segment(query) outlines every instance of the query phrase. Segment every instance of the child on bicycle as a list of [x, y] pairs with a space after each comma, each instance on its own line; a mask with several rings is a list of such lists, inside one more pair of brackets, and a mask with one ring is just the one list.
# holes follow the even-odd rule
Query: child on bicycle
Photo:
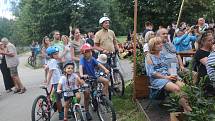
[[[64, 99], [65, 103], [64, 104], [64, 121], [67, 121], [68, 119], [68, 113], [69, 107], [71, 103], [72, 98], [75, 94], [76, 99], [77, 97], [78, 102], [80, 101], [81, 97], [80, 92], [78, 90], [79, 86], [84, 84], [84, 81], [80, 79], [78, 75], [75, 73], [74, 72], [74, 67], [75, 67], [74, 63], [70, 62], [66, 62], [63, 67], [64, 74], [65, 75], [61, 76], [58, 86], [57, 92], [60, 93], [63, 91]], [[70, 90], [67, 92], [65, 91]]]
[[[82, 54], [83, 54], [83, 57], [80, 58], [79, 65], [79, 70], [80, 76], [85, 78], [89, 76], [98, 78], [98, 82], [99, 81], [104, 84], [103, 92], [104, 90], [103, 94], [106, 96], [108, 96], [108, 92], [109, 80], [101, 76], [99, 77], [96, 76], [95, 72], [95, 68], [98, 67], [104, 71], [107, 75], [109, 72], [109, 70], [105, 68], [102, 64], [98, 63], [96, 59], [93, 57], [92, 56], [92, 48], [89, 44], [85, 43], [86, 44], [82, 45], [80, 49]], [[86, 113], [86, 116], [88, 120], [92, 120], [92, 117], [88, 110], [89, 110], [89, 99], [90, 93], [89, 91], [85, 91], [84, 94], [84, 101]]]
[[49, 68], [48, 72], [47, 81], [46, 85], [48, 86], [51, 81], [51, 84], [54, 90], [53, 89], [54, 93], [54, 94], [57, 100], [56, 102], [58, 113], [59, 111], [59, 120], [62, 120], [64, 118], [64, 114], [62, 108], [61, 95], [57, 93], [57, 89], [58, 83], [60, 79], [61, 75], [61, 71], [58, 65], [59, 61], [58, 63], [59, 57], [59, 50], [58, 48], [54, 46], [51, 46], [46, 49], [46, 52], [50, 58], [47, 64], [48, 68]]

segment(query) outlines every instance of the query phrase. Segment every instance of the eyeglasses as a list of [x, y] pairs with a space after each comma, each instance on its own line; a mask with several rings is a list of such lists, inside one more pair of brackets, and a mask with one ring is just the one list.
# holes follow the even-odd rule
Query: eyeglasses
[[168, 35], [168, 33], [162, 33], [162, 35]]

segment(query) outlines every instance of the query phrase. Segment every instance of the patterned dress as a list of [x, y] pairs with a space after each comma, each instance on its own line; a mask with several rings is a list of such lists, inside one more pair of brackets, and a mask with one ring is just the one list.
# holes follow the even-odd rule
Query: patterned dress
[[165, 56], [162, 54], [161, 53], [160, 57], [158, 57], [154, 55], [151, 54], [147, 56], [151, 59], [151, 60], [153, 64], [147, 64], [146, 62], [146, 69], [147, 73], [150, 78], [150, 82], [151, 86], [157, 88], [161, 89], [169, 82], [171, 81], [167, 79], [164, 79], [158, 78], [154, 76], [156, 74], [154, 73], [159, 73], [164, 76], [166, 76], [170, 75], [168, 71], [169, 68], [168, 65], [165, 60], [166, 60]]

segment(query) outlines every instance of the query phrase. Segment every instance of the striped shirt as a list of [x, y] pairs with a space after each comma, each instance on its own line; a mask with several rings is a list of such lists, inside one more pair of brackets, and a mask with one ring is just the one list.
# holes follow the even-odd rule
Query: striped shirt
[[210, 55], [208, 56], [208, 60], [206, 66], [208, 75], [209, 75], [210, 80], [214, 81], [213, 82], [213, 85], [215, 85], [215, 52], [214, 52], [210, 53]]

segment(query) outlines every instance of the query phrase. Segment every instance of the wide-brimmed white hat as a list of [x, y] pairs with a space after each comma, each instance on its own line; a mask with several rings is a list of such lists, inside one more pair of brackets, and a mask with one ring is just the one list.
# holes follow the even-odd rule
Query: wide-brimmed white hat
[[97, 61], [103, 64], [107, 63], [107, 55], [105, 54], [100, 54], [98, 57]]

